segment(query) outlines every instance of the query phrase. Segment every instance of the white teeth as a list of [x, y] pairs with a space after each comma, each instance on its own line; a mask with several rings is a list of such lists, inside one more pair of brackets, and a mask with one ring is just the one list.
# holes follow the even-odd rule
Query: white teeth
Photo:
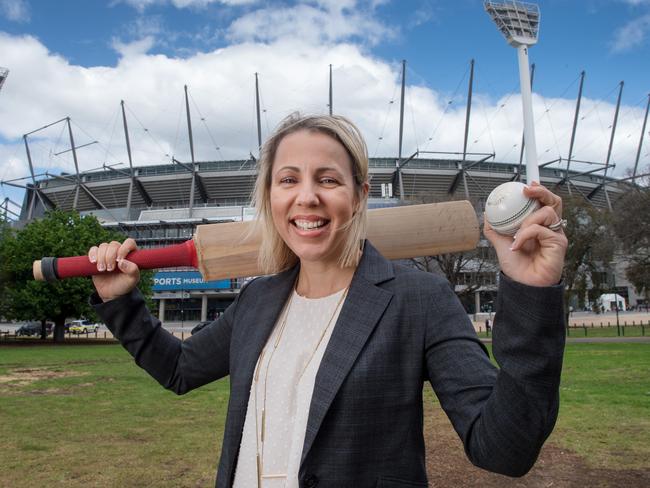
[[295, 220], [294, 222], [296, 226], [302, 230], [308, 230], [318, 228], [326, 224], [324, 220], [313, 221], [299, 220]]

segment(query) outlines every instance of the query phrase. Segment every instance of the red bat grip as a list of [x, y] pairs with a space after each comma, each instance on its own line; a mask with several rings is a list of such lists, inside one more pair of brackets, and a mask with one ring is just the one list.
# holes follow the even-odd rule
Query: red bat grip
[[[137, 264], [140, 269], [152, 269], [187, 266], [198, 268], [198, 261], [193, 239], [179, 244], [158, 248], [134, 251], [127, 256], [128, 260]], [[56, 258], [54, 262], [54, 268], [56, 276], [60, 279], [72, 277], [92, 276], [99, 273], [96, 264], [90, 262], [87, 256], [75, 256], [77, 257]]]

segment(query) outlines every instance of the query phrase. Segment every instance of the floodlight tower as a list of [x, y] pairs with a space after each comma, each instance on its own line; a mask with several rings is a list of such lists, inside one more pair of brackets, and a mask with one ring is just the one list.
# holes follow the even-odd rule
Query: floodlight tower
[[535, 4], [513, 1], [496, 2], [485, 0], [484, 8], [511, 46], [517, 48], [523, 111], [524, 125], [524, 134], [526, 158], [526, 178], [528, 185], [533, 181], [539, 182], [539, 173], [532, 106], [532, 96], [529, 67], [528, 52], [528, 47], [534, 45], [537, 41], [540, 18], [539, 7]]

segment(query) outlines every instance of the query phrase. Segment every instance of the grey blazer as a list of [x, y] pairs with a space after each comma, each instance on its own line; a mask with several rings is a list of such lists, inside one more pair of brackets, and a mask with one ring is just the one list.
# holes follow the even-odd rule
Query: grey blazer
[[[368, 242], [317, 373], [299, 471], [300, 487], [427, 487], [423, 430], [422, 383], [429, 381], [465, 447], [468, 458], [479, 467], [512, 476], [523, 476], [533, 465], [541, 447], [554, 425], [558, 409], [558, 393], [564, 344], [562, 300], [563, 287], [535, 288], [519, 284], [501, 275], [492, 351], [501, 369], [495, 368], [449, 284], [439, 277], [387, 261]], [[165, 387], [181, 394], [230, 374], [230, 397], [216, 488], [226, 488], [232, 485], [255, 364], [297, 277], [298, 267], [276, 275], [255, 279], [243, 288], [235, 301], [218, 320], [183, 342], [171, 336], [148, 311], [138, 291], [101, 305], [96, 296], [92, 300], [99, 315], [140, 365]]]

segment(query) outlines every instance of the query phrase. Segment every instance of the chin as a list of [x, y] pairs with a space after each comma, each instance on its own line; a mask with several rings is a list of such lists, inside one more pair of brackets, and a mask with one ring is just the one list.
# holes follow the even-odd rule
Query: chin
[[330, 262], [337, 259], [332, 256], [327, 252], [322, 250], [310, 249], [298, 248], [293, 250], [300, 261], [308, 262], [313, 263], [325, 263]]
[[342, 248], [342, 244], [337, 245], [333, 243], [305, 244], [303, 243], [293, 246], [288, 243], [290, 248], [298, 258], [301, 261], [312, 263], [316, 263], [329, 264], [333, 263], [338, 264], [341, 252], [332, 250], [336, 248]]

